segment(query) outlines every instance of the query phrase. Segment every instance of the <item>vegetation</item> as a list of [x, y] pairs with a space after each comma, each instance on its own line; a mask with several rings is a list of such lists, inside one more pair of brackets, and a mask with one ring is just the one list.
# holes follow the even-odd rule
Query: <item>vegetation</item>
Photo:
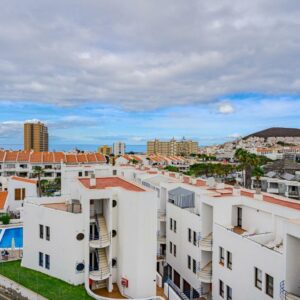
[[5, 225], [6, 225], [10, 223], [10, 216], [7, 214], [3, 214], [2, 216], [1, 214], [0, 221]]
[[135, 159], [131, 159], [130, 161], [131, 163], [136, 165], [137, 163], [138, 165], [138, 160]]
[[166, 166], [164, 169], [171, 172], [179, 172], [179, 168], [175, 166]]
[[41, 197], [42, 195], [41, 178], [42, 177], [44, 173], [44, 169], [40, 166], [37, 166], [33, 167], [33, 173], [36, 178], [37, 176], [38, 182], [37, 181], [38, 186], [38, 196]]
[[78, 286], [74, 286], [60, 280], [36, 271], [21, 267], [20, 261], [13, 261], [9, 262], [4, 262], [0, 263], [0, 274], [45, 297], [50, 300], [54, 300], [58, 299], [63, 300], [68, 300], [70, 299], [75, 300], [88, 299], [92, 299], [86, 292], [82, 285]]
[[197, 177], [205, 175], [207, 177], [213, 176], [216, 177], [225, 178], [232, 173], [236, 171], [236, 166], [230, 164], [214, 163], [200, 163], [190, 166], [189, 172], [186, 172], [187, 175], [191, 175]]
[[47, 181], [49, 180], [41, 180], [40, 182], [42, 195], [50, 196], [54, 193], [61, 190], [61, 178], [58, 177], [53, 180]]
[[264, 174], [264, 172], [262, 168], [260, 167], [262, 166], [255, 166], [252, 172], [252, 176], [254, 176], [256, 180], [256, 187], [259, 187], [259, 183], [260, 179]]

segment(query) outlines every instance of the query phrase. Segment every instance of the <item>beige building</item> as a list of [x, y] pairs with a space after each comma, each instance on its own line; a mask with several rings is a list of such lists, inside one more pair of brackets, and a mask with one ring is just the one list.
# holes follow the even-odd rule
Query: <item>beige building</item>
[[27, 122], [29, 123], [24, 123], [24, 150], [33, 150], [36, 152], [47, 152], [48, 150], [48, 128], [43, 123], [39, 122]]
[[177, 141], [174, 139], [169, 140], [171, 141], [161, 141], [157, 139], [150, 141], [147, 142], [147, 154], [149, 155], [154, 154], [158, 154], [167, 156], [182, 155], [188, 155], [194, 153], [198, 153], [198, 142], [193, 141], [191, 140], [187, 140], [183, 138], [181, 141]]
[[104, 146], [99, 146], [98, 148], [98, 152], [104, 155], [110, 156], [108, 155], [112, 154], [112, 147], [111, 147], [107, 145], [102, 145]]

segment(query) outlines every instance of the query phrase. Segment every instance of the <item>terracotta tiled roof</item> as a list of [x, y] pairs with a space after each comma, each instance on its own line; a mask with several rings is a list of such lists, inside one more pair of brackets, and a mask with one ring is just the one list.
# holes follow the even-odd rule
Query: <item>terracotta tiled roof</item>
[[78, 180], [86, 187], [90, 189], [104, 189], [114, 187], [120, 187], [124, 189], [132, 191], [141, 192], [145, 191], [145, 190], [133, 184], [118, 177], [107, 177], [103, 178], [96, 178], [96, 186], [90, 186], [90, 179], [88, 178], [83, 178]]
[[106, 159], [104, 155], [100, 153], [96, 153], [96, 157], [99, 163], [100, 162], [106, 162]]
[[12, 176], [11, 179], [18, 181], [24, 182], [26, 183], [37, 184], [37, 181], [32, 179], [25, 178], [16, 176]]
[[53, 152], [43, 152], [43, 162], [46, 163], [53, 163], [54, 161], [54, 157]]
[[54, 162], [56, 163], [60, 163], [62, 159], [64, 162], [65, 160], [65, 154], [62, 152], [54, 152]]
[[0, 161], [3, 162], [4, 160], [4, 159], [6, 152], [4, 151], [0, 151]]
[[65, 155], [66, 159], [66, 163], [71, 163], [76, 164], [77, 162], [77, 158], [76, 154], [67, 154]]
[[2, 210], [4, 209], [7, 198], [8, 192], [6, 191], [1, 191], [0, 194], [0, 209]]
[[88, 162], [93, 162], [91, 163], [97, 162], [97, 159], [95, 153], [87, 153], [86, 155]]
[[30, 157], [30, 151], [22, 151], [18, 152], [18, 154], [17, 161], [20, 162], [28, 162]]
[[88, 162], [87, 158], [85, 154], [77, 154], [77, 161], [80, 163], [84, 163]]
[[16, 162], [17, 160], [18, 152], [16, 151], [9, 151], [8, 153], [7, 151], [5, 158], [5, 162]]
[[30, 156], [30, 162], [33, 163], [41, 163], [43, 162], [42, 157], [43, 159], [43, 153], [41, 152], [32, 152]]

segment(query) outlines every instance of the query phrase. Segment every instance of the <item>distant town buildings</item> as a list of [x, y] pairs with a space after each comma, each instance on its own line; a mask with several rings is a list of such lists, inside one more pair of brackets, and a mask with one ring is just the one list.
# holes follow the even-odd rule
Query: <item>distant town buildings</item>
[[102, 145], [104, 146], [99, 146], [98, 149], [98, 153], [102, 153], [101, 154], [109, 156], [110, 155], [113, 153], [112, 147], [111, 147], [107, 145]]
[[150, 141], [147, 142], [147, 154], [149, 155], [156, 154], [167, 156], [174, 156], [181, 155], [181, 156], [193, 154], [198, 153], [198, 142], [190, 140], [187, 140], [183, 138], [181, 141], [177, 141], [174, 139], [169, 140], [171, 141], [161, 141], [157, 139]]
[[48, 151], [48, 129], [46, 125], [38, 121], [36, 122], [28, 122], [24, 123], [24, 150], [33, 150], [37, 152], [43, 152]]
[[120, 155], [124, 155], [125, 153], [126, 146], [125, 143], [121, 142], [115, 142], [113, 145], [113, 154], [116, 156]]

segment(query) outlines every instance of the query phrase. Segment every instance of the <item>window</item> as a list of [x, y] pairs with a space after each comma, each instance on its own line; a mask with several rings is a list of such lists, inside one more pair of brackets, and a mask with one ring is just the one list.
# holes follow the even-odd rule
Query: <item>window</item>
[[42, 240], [44, 237], [44, 226], [43, 225], [39, 225], [39, 235]]
[[171, 217], [170, 220], [170, 230], [173, 230], [173, 221]]
[[196, 245], [197, 245], [197, 234], [194, 230], [193, 235], [193, 244]]
[[190, 228], [188, 228], [188, 241], [191, 242], [192, 240], [192, 232]]
[[116, 176], [117, 174], [117, 170], [113, 170], [113, 175]]
[[25, 188], [17, 188], [19, 189], [15, 189], [15, 201], [24, 200], [24, 199], [26, 195]]
[[255, 267], [255, 287], [256, 287], [261, 290], [262, 290], [262, 271], [259, 269]]
[[82, 172], [78, 172], [78, 177], [82, 177]]
[[50, 227], [48, 226], [44, 227], [46, 228], [46, 240], [50, 241]]
[[50, 257], [47, 253], [45, 256], [45, 268], [49, 270], [50, 268]]
[[176, 245], [174, 245], [174, 250], [173, 254], [176, 258], [176, 253], [177, 255], [176, 250]]
[[273, 277], [267, 274], [266, 275], [266, 294], [273, 298], [273, 287], [274, 281]]
[[224, 297], [224, 284], [222, 280], [219, 280], [219, 294], [223, 299]]
[[197, 260], [193, 259], [193, 273], [197, 274], [196, 273], [196, 261]]
[[231, 270], [232, 270], [232, 253], [228, 251], [227, 252], [227, 268]]
[[169, 244], [170, 248], [169, 246], [170, 250], [171, 255], [172, 253], [172, 242], [170, 242]]
[[41, 252], [39, 252], [39, 266], [43, 267], [43, 253]]
[[174, 219], [174, 231], [176, 234], [177, 225], [176, 227], [177, 223]]
[[191, 269], [191, 256], [188, 255], [187, 257], [187, 261], [188, 269]]
[[226, 299], [228, 300], [232, 300], [232, 288], [228, 286], [226, 288], [226, 295], [227, 293]]
[[85, 175], [86, 177], [89, 176], [89, 172], [87, 171], [85, 171]]
[[219, 248], [219, 262], [223, 267], [224, 265], [224, 248], [220, 247]]

